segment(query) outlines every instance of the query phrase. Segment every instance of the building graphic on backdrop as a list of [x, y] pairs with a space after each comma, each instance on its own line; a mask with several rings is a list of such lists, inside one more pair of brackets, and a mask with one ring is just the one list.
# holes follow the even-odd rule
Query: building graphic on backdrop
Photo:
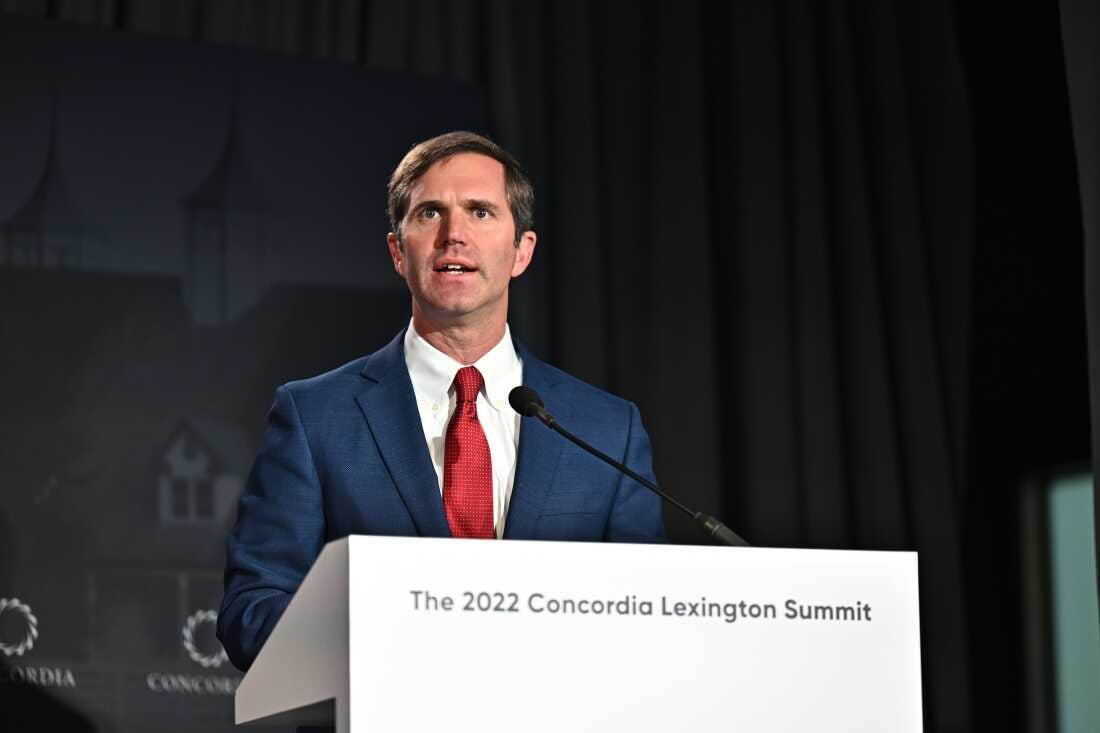
[[80, 269], [88, 238], [87, 229], [72, 200], [64, 180], [58, 147], [57, 93], [52, 95], [46, 158], [43, 170], [30, 196], [3, 225], [3, 244], [2, 261], [6, 266], [34, 269]]
[[[178, 278], [192, 326], [221, 329], [236, 323], [263, 300], [274, 287], [331, 285], [400, 291], [399, 281], [391, 279], [388, 269], [373, 267], [360, 245], [363, 216], [359, 210], [341, 209], [334, 202], [359, 199], [343, 192], [360, 190], [368, 176], [359, 176], [354, 168], [312, 158], [308, 161], [278, 153], [288, 143], [265, 126], [249, 127], [251, 100], [236, 81], [215, 107], [226, 111], [215, 115], [222, 126], [196, 176], [188, 161], [185, 175], [174, 179], [174, 171], [184, 171], [180, 161], [167, 162], [163, 180], [149, 187], [150, 168], [120, 159], [105, 176], [102, 162], [72, 141], [88, 140], [87, 98], [65, 99], [56, 89], [43, 96], [42, 163], [25, 189], [22, 185], [3, 196], [15, 206], [0, 214], [0, 261], [2, 270], [111, 273]], [[308, 181], [309, 196], [288, 205], [285, 180]], [[173, 150], [171, 140], [187, 135], [176, 119], [164, 131], [166, 157]], [[325, 256], [302, 260], [305, 242], [314, 248], [322, 235]], [[26, 129], [0, 121], [6, 135], [26, 135]], [[277, 181], [272, 187], [262, 185], [265, 174]]]
[[268, 251], [264, 222], [268, 212], [268, 207], [252, 175], [246, 159], [240, 126], [239, 95], [235, 85], [230, 105], [228, 133], [223, 149], [213, 168], [195, 191], [181, 200], [185, 221], [185, 295], [195, 324], [207, 326], [223, 325], [258, 303], [268, 286], [266, 271]]
[[204, 419], [206, 439], [188, 422], [182, 422], [173, 433], [160, 459], [160, 470], [156, 478], [159, 522], [166, 524], [222, 525], [228, 518], [243, 486], [241, 475], [226, 470], [225, 464], [211, 443], [225, 447], [231, 444], [244, 444], [248, 434], [236, 426]]

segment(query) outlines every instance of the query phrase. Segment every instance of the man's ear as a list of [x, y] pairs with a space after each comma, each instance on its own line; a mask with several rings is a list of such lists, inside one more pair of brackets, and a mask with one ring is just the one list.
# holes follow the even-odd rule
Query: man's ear
[[528, 267], [532, 260], [537, 240], [536, 232], [528, 230], [523, 233], [516, 247], [517, 251], [511, 274], [513, 278], [517, 277], [523, 273]]
[[403, 267], [403, 255], [400, 241], [394, 232], [387, 233], [387, 243], [395, 271], [404, 278]]

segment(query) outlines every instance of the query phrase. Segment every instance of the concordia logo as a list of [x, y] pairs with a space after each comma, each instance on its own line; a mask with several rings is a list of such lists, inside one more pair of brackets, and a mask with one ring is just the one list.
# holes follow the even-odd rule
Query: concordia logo
[[205, 668], [218, 668], [229, 659], [226, 653], [212, 632], [202, 635], [214, 639], [213, 644], [202, 644], [206, 647], [216, 646], [216, 650], [208, 648], [201, 650], [196, 642], [196, 634], [199, 630], [201, 625], [208, 624], [212, 626], [216, 624], [217, 612], [210, 609], [197, 611], [188, 617], [182, 629], [183, 647], [191, 659]]
[[2, 629], [5, 618], [15, 614], [22, 617], [22, 623], [16, 626], [22, 626], [22, 630], [17, 632], [14, 639], [0, 638], [0, 652], [8, 657], [15, 656], [22, 656], [33, 648], [34, 643], [38, 636], [38, 621], [29, 605], [23, 603], [17, 598], [0, 598], [0, 629]]
[[[14, 598], [0, 598], [0, 652], [6, 657], [22, 657], [32, 649], [38, 636], [38, 621], [30, 606]], [[62, 687], [73, 688], [77, 686], [75, 675], [71, 669], [57, 666], [25, 666], [13, 665], [7, 670], [6, 679], [0, 679], [0, 683], [24, 684], [47, 687]]]
[[[191, 660], [207, 669], [217, 668], [228, 661], [228, 656], [217, 640], [214, 632], [217, 616], [217, 611], [207, 609], [197, 611], [187, 617], [181, 631], [183, 647]], [[155, 693], [202, 695], [233, 695], [240, 681], [240, 676], [219, 675], [215, 676], [176, 672], [151, 672], [146, 675], [146, 688]]]

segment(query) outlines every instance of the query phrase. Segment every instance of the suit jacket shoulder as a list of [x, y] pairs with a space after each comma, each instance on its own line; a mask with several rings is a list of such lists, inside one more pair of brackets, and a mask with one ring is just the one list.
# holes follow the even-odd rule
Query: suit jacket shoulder
[[364, 384], [364, 379], [383, 376], [398, 367], [404, 367], [403, 343], [404, 330], [385, 346], [369, 355], [358, 358], [321, 374], [308, 378], [290, 381], [279, 388], [290, 393], [300, 408], [305, 403], [317, 409], [323, 409], [336, 400], [340, 400], [360, 392]]
[[[591, 420], [616, 422], [624, 426], [636, 408], [633, 403], [588, 383], [536, 357], [518, 340], [515, 347], [523, 362], [524, 384], [536, 390], [545, 401], [551, 394], [556, 404], [569, 403], [565, 408], [575, 420], [585, 423]], [[550, 409], [551, 413], [558, 417], [560, 413]]]

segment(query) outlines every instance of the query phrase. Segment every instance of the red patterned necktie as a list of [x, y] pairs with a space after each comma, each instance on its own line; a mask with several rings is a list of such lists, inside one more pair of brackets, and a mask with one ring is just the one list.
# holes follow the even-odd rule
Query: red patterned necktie
[[494, 538], [491, 458], [488, 443], [477, 416], [476, 398], [483, 385], [483, 377], [475, 367], [469, 366], [458, 370], [454, 380], [456, 406], [446, 434], [443, 482], [443, 502], [453, 537]]

